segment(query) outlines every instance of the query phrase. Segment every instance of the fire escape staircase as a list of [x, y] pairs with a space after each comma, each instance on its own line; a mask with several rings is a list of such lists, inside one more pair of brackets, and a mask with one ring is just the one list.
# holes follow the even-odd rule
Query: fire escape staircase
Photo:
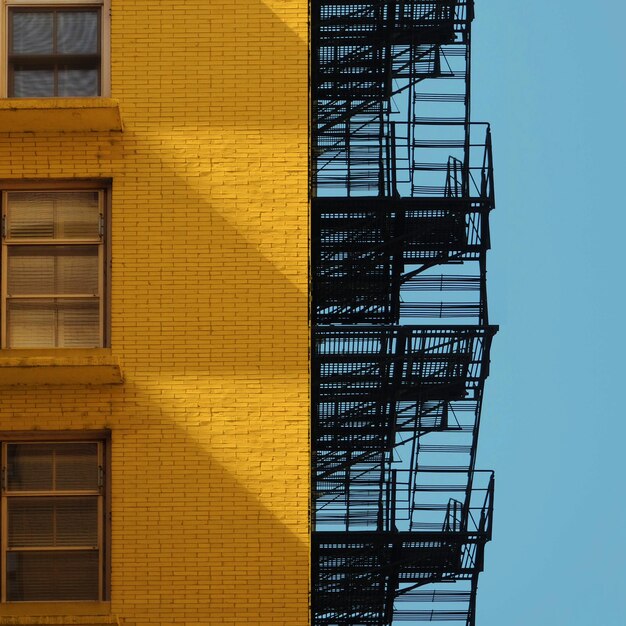
[[495, 205], [491, 139], [488, 125], [471, 123], [469, 116], [469, 58], [473, 0], [312, 0], [312, 318], [312, 427], [313, 553], [312, 623], [316, 626], [387, 626], [406, 621], [474, 624], [477, 581], [483, 566], [484, 545], [491, 538], [494, 474], [475, 469], [476, 448], [491, 342], [498, 328], [489, 323], [486, 293], [486, 255], [490, 245], [488, 217]]

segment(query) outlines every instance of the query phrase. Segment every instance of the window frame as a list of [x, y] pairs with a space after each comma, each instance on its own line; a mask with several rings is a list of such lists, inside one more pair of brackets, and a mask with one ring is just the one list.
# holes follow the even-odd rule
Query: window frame
[[[111, 430], [105, 429], [93, 431], [10, 431], [0, 432], [0, 463], [2, 471], [2, 478], [0, 486], [0, 524], [1, 528], [0, 539], [0, 607], [36, 605], [79, 605], [108, 602], [110, 598], [111, 564]], [[7, 586], [8, 520], [8, 500], [13, 497], [7, 487], [8, 477], [7, 449], [9, 444], [66, 443], [98, 443], [99, 482], [98, 527], [99, 561], [98, 578], [99, 596], [97, 600], [41, 600], [7, 600]], [[42, 497], [38, 495], [20, 495], [16, 497]]]
[[[41, 10], [56, 8], [62, 9], [81, 8], [100, 8], [100, 94], [88, 98], [107, 98], [111, 96], [110, 22], [111, 6], [111, 0], [0, 0], [0, 36], [3, 42], [0, 51], [0, 98], [21, 99], [22, 98], [9, 97], [9, 13], [12, 8], [26, 9], [31, 8]], [[46, 96], [35, 99], [58, 99], [59, 96]], [[82, 96], [60, 96], [61, 98], [84, 97]]]
[[[95, 191], [100, 194], [101, 222], [101, 235], [99, 245], [94, 242], [82, 243], [75, 241], [67, 245], [98, 245], [99, 321], [99, 345], [90, 348], [110, 348], [110, 262], [111, 245], [110, 241], [111, 215], [110, 199], [111, 195], [111, 180], [87, 180], [79, 181], [73, 180], [65, 181], [61, 180], [10, 182], [0, 181], [0, 209], [2, 228], [0, 234], [0, 349], [5, 350], [19, 349], [38, 350], [71, 350], [75, 348], [56, 347], [52, 346], [36, 348], [30, 348], [21, 346], [9, 347], [8, 342], [9, 335], [8, 320], [8, 250], [12, 245], [43, 246], [55, 245], [53, 241], [26, 240], [22, 242], [6, 243], [7, 215], [7, 198], [9, 192], [66, 192]], [[58, 245], [66, 245], [62, 240]], [[87, 347], [77, 349], [91, 349]]]

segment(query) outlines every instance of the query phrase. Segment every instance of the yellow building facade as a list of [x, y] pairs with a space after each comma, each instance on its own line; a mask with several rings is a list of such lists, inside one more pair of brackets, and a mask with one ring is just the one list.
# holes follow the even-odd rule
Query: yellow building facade
[[[103, 591], [99, 601], [11, 601], [7, 591], [0, 606], [0, 624], [308, 625], [309, 554], [308, 189], [307, 3], [299, 0], [272, 0], [155, 2], [144, 0], [114, 0], [98, 4], [102, 11], [102, 98], [4, 98], [0, 103], [0, 180], [5, 204], [12, 189], [73, 189], [78, 184], [99, 186], [107, 191], [105, 296], [103, 348], [14, 348], [6, 338], [0, 353], [0, 438], [5, 441], [72, 439], [76, 435], [111, 438], [104, 480], [110, 515], [103, 527]], [[2, 2], [5, 39], [11, 9], [22, 5]], [[11, 560], [5, 557], [3, 576], [10, 578]], [[110, 9], [110, 59], [106, 52]], [[9, 58], [9, 74], [21, 71]], [[110, 94], [104, 85], [110, 67]], [[67, 8], [62, 0], [50, 4]]]

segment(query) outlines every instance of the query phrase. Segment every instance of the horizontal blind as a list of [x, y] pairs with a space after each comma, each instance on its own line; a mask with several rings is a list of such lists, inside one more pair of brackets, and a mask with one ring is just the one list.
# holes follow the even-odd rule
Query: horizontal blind
[[43, 298], [35, 300], [9, 300], [7, 306], [7, 340], [9, 348], [85, 348], [101, 346], [100, 317], [101, 313], [99, 299], [82, 300], [48, 299]]
[[68, 239], [99, 240], [100, 201], [98, 192], [82, 191], [78, 192], [7, 192], [7, 240], [32, 239]]
[[58, 69], [58, 97], [94, 97], [99, 95], [99, 69]]
[[4, 459], [6, 475], [6, 485], [3, 493], [5, 517], [3, 521], [7, 541], [3, 548], [6, 566], [4, 576], [7, 601], [50, 601], [99, 600], [102, 574], [102, 498], [100, 482], [101, 443], [80, 442], [9, 442], [4, 445]]
[[92, 97], [100, 95], [100, 78], [101, 66], [100, 39], [101, 21], [100, 8], [89, 7], [57, 8], [46, 10], [16, 7], [9, 11], [9, 96], [14, 97]]
[[14, 11], [10, 11], [11, 43], [10, 53], [14, 54], [35, 55], [49, 55], [54, 53], [54, 47], [53, 33], [54, 27], [54, 13], [41, 11]]
[[7, 331], [7, 347], [12, 348], [51, 348], [58, 347], [56, 328], [56, 309], [53, 303], [43, 301], [19, 301], [13, 302], [9, 301], [7, 305], [6, 317]]
[[71, 491], [98, 490], [98, 444], [94, 442], [85, 442], [67, 443], [7, 443], [7, 491]]
[[99, 10], [68, 11], [64, 10], [57, 13], [57, 52], [60, 54], [72, 55], [79, 54], [97, 54], [99, 51], [98, 41], [99, 29]]
[[8, 498], [7, 514], [8, 518], [7, 528], [8, 548], [57, 547], [68, 547], [72, 546], [97, 549], [98, 545], [98, 496], [80, 497], [67, 497], [18, 497]]
[[46, 69], [34, 69], [17, 65], [13, 69], [13, 77], [12, 96], [19, 98], [41, 98], [54, 96], [54, 71]]
[[57, 294], [62, 295], [79, 294], [86, 295], [90, 294], [98, 295], [99, 281], [99, 253], [98, 246], [11, 246], [8, 251], [8, 296]]
[[8, 601], [78, 601], [99, 600], [99, 555], [97, 551], [33, 551], [25, 552], [13, 551], [6, 554], [6, 588]]
[[[11, 348], [88, 348], [102, 346], [102, 304], [100, 291], [103, 279], [103, 241], [101, 235], [102, 191], [11, 191], [6, 194], [6, 238], [7, 278], [5, 288], [7, 296], [6, 325], [7, 346]], [[84, 245], [91, 240], [94, 245]], [[62, 240], [63, 245], [53, 243]]]

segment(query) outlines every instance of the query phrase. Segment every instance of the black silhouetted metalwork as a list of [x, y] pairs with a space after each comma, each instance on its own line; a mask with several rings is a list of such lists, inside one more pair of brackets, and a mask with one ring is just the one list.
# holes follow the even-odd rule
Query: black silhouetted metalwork
[[475, 470], [476, 445], [491, 342], [497, 328], [489, 324], [486, 293], [486, 254], [490, 244], [488, 218], [494, 206], [493, 167], [489, 126], [470, 122], [470, 27], [473, 17], [472, 0], [312, 0], [312, 285], [313, 349], [312, 359], [313, 619], [314, 626], [384, 626], [400, 622], [434, 621], [474, 625], [477, 578], [483, 566], [484, 544], [490, 539], [494, 481], [492, 473]]

